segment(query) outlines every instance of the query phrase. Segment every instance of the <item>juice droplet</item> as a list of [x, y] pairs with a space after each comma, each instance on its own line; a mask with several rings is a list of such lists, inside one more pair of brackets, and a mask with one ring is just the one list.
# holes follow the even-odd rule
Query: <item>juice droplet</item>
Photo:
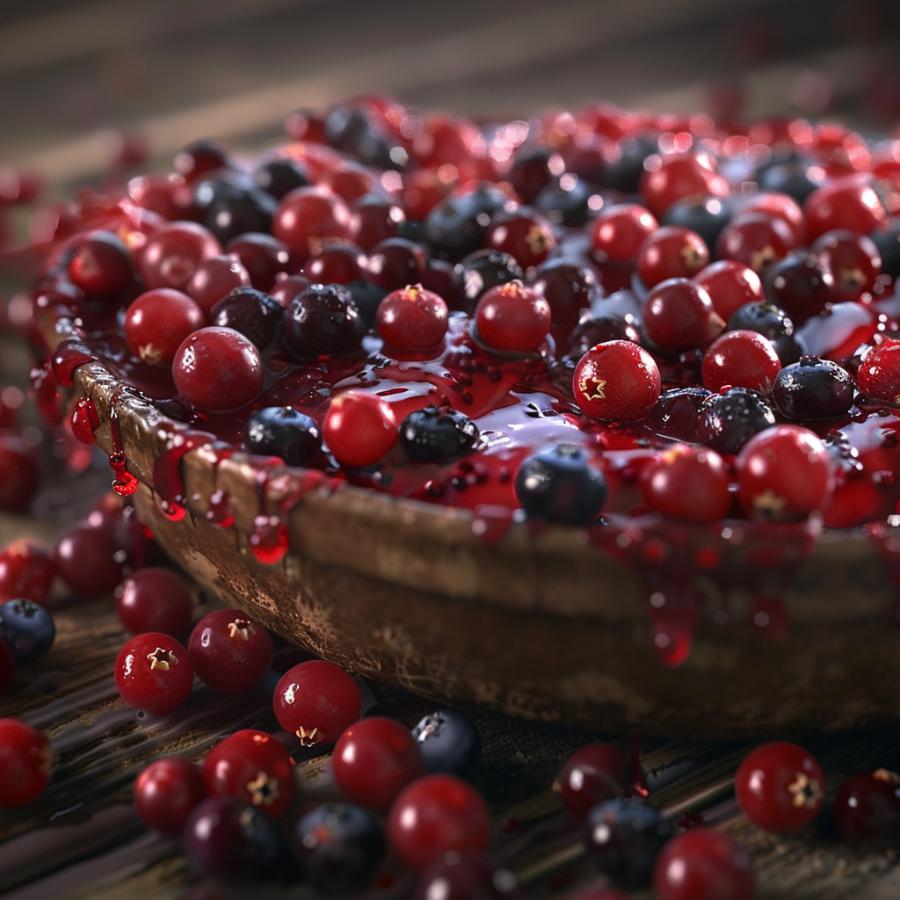
[[125, 453], [118, 413], [116, 405], [120, 396], [120, 391], [116, 390], [110, 400], [109, 420], [112, 449], [109, 458], [109, 463], [114, 475], [112, 490], [120, 496], [129, 496], [135, 493], [139, 485], [138, 479], [128, 471], [128, 461]]
[[205, 515], [206, 520], [222, 528], [230, 528], [234, 523], [234, 517], [231, 510], [230, 503], [230, 498], [227, 492], [219, 490], [213, 493], [209, 498], [209, 507]]
[[91, 445], [95, 443], [95, 432], [101, 423], [96, 407], [90, 398], [82, 397], [76, 404], [73, 410], [71, 418], [71, 427], [74, 435], [82, 444]]
[[281, 520], [275, 516], [259, 515], [254, 521], [254, 529], [249, 539], [250, 549], [256, 559], [263, 564], [270, 565], [280, 562], [289, 550], [287, 530]]
[[75, 341], [69, 340], [60, 344], [52, 358], [52, 371], [57, 383], [64, 388], [73, 385], [75, 371], [83, 364], [96, 360], [96, 356], [84, 345]]
[[158, 496], [158, 505], [161, 511], [172, 522], [180, 521], [186, 516], [185, 502], [185, 490], [181, 465], [183, 457], [193, 449], [215, 442], [215, 436], [209, 433], [178, 430], [171, 434], [167, 448], [155, 461], [153, 469], [153, 486]]

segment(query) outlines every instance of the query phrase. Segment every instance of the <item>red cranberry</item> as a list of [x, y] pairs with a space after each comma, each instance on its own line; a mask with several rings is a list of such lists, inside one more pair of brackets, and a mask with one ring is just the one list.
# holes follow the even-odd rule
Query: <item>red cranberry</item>
[[263, 368], [259, 352], [252, 342], [234, 329], [216, 327], [201, 328], [187, 337], [178, 348], [172, 366], [173, 379], [177, 390], [191, 404], [206, 411], [221, 412], [237, 409], [256, 399], [263, 390]]
[[359, 718], [361, 707], [360, 691], [354, 680], [342, 668], [323, 660], [312, 660], [294, 666], [283, 675], [276, 686], [273, 701], [275, 715], [281, 727], [297, 736], [303, 746], [332, 743], [349, 726]]
[[694, 275], [709, 263], [709, 251], [701, 236], [685, 228], [675, 227], [662, 227], [649, 236], [643, 244], [638, 257], [637, 268], [639, 276], [646, 287], [651, 288], [663, 281], [673, 278], [688, 278]]
[[192, 664], [196, 673], [208, 686], [221, 693], [236, 694], [250, 691], [271, 665], [273, 653], [272, 639], [267, 631], [235, 608], [212, 611], [204, 616], [193, 629], [188, 646]]
[[10, 688], [13, 684], [15, 677], [16, 659], [6, 640], [0, 640], [0, 696], [3, 696]]
[[205, 320], [203, 310], [187, 295], [177, 290], [162, 288], [145, 292], [133, 301], [126, 312], [123, 328], [129, 349], [144, 362], [151, 365], [171, 365], [179, 346], [193, 332], [203, 327]]
[[191, 813], [205, 795], [202, 778], [198, 766], [186, 759], [175, 756], [159, 758], [143, 769], [135, 781], [134, 792], [134, 806], [141, 820], [150, 828], [168, 834], [176, 835], [181, 833]]
[[205, 314], [209, 313], [215, 304], [235, 288], [250, 285], [250, 278], [246, 269], [238, 259], [231, 255], [214, 256], [202, 262], [198, 265], [188, 286], [188, 293]]
[[272, 818], [278, 818], [287, 810], [294, 793], [293, 763], [286, 748], [271, 735], [262, 731], [247, 729], [239, 731], [217, 744], [208, 754], [202, 766], [203, 783], [208, 794], [212, 796], [222, 795], [240, 798]]
[[211, 173], [232, 166], [225, 150], [216, 144], [208, 140], [200, 140], [186, 146], [177, 153], [174, 159], [175, 170], [188, 182], [192, 183]]
[[292, 190], [310, 185], [309, 176], [305, 169], [297, 160], [286, 157], [275, 157], [261, 164], [254, 170], [253, 179], [257, 186], [266, 193], [277, 199], [281, 199]]
[[646, 201], [648, 207], [656, 216], [661, 216], [675, 203], [685, 198], [709, 196], [725, 197], [729, 194], [728, 182], [716, 172], [712, 158], [707, 153], [682, 153], [661, 156], [655, 155], [648, 158], [645, 163], [645, 172], [640, 183], [640, 193]]
[[397, 423], [390, 404], [375, 394], [352, 390], [333, 397], [323, 423], [323, 435], [330, 451], [341, 465], [352, 468], [361, 468], [375, 465], [392, 449], [397, 439]]
[[16, 718], [0, 719], [0, 808], [10, 809], [24, 806], [36, 799], [45, 789], [49, 781], [52, 769], [52, 754], [48, 740], [43, 733]]
[[77, 524], [61, 534], [57, 544], [55, 559], [57, 571], [72, 591], [78, 596], [93, 597], [105, 594], [113, 590], [122, 579], [122, 564], [124, 560], [109, 530], [84, 524]]
[[172, 288], [180, 290], [186, 289], [200, 264], [204, 261], [221, 254], [223, 250], [217, 239], [205, 228], [193, 222], [173, 222], [166, 225], [149, 238], [138, 259], [140, 275], [147, 288]]
[[28, 507], [37, 491], [40, 481], [40, 466], [36, 450], [14, 434], [0, 434], [0, 509], [13, 512], [20, 512]]
[[545, 340], [551, 326], [551, 309], [545, 298], [518, 281], [513, 281], [493, 287], [483, 295], [479, 301], [475, 313], [475, 319], [478, 336], [485, 344], [493, 349], [509, 352], [527, 352], [537, 350]]
[[743, 760], [736, 774], [735, 790], [741, 810], [757, 826], [773, 833], [787, 833], [802, 829], [815, 818], [823, 804], [825, 784], [823, 770], [813, 756], [800, 746], [785, 742], [772, 742], [757, 747]]
[[268, 291], [272, 288], [277, 276], [296, 267], [296, 263], [286, 245], [269, 234], [257, 233], [247, 233], [230, 240], [226, 247], [227, 253], [237, 259], [246, 270], [252, 286], [258, 290]]
[[422, 755], [416, 742], [409, 730], [394, 720], [381, 717], [363, 718], [347, 728], [336, 743], [332, 756], [332, 767], [336, 784], [350, 801], [370, 809], [387, 810], [400, 791], [423, 772]]
[[780, 360], [772, 341], [757, 332], [746, 330], [738, 330], [725, 333], [714, 342], [705, 353], [702, 368], [704, 385], [710, 390], [716, 392], [727, 386], [751, 388], [765, 393], [769, 392], [781, 368]]
[[594, 250], [601, 261], [617, 263], [631, 263], [637, 256], [641, 247], [646, 240], [659, 226], [655, 217], [644, 207], [633, 204], [612, 206], [595, 219], [592, 229], [592, 238]]
[[125, 644], [118, 654], [115, 665], [115, 677], [118, 694], [127, 705], [158, 715], [170, 713], [183, 704], [192, 691], [193, 670], [187, 651], [178, 641], [168, 635], [158, 632], [150, 632], [135, 636]]
[[421, 283], [425, 274], [427, 263], [425, 254], [421, 246], [403, 238], [397, 237], [383, 240], [373, 247], [369, 260], [369, 279], [386, 291], [397, 290], [409, 284]]
[[762, 301], [764, 296], [761, 279], [755, 271], [747, 266], [731, 260], [720, 260], [706, 267], [694, 277], [694, 283], [703, 288], [709, 293], [715, 311], [726, 322], [738, 309], [748, 303]]
[[812, 246], [813, 252], [817, 253], [825, 269], [832, 272], [837, 290], [855, 298], [864, 292], [870, 292], [874, 289], [882, 268], [881, 256], [875, 244], [868, 236], [854, 233], [846, 230], [835, 230], [822, 235]]
[[511, 255], [524, 269], [540, 265], [556, 245], [556, 238], [550, 222], [544, 217], [534, 213], [517, 211], [504, 214], [495, 219], [485, 237], [485, 246]]
[[860, 234], [867, 234], [885, 225], [887, 214], [881, 200], [872, 185], [870, 175], [856, 174], [833, 180], [815, 190], [805, 201], [804, 207], [807, 223], [807, 234], [810, 239], [815, 239], [829, 231], [843, 229]]
[[757, 272], [763, 272], [774, 263], [781, 259], [797, 244], [793, 233], [783, 219], [760, 213], [749, 212], [737, 216], [722, 231], [717, 242], [717, 257], [724, 259], [729, 259], [745, 264]]
[[346, 284], [363, 279], [366, 260], [359, 247], [349, 243], [335, 243], [328, 244], [308, 259], [302, 271], [311, 283], [333, 283]]
[[347, 161], [342, 163], [325, 173], [321, 183], [326, 186], [345, 201], [350, 203], [372, 192], [376, 187], [376, 180], [372, 172], [357, 163]]
[[693, 828], [673, 838], [665, 847], [656, 861], [654, 875], [654, 891], [658, 900], [752, 900], [756, 895], [754, 874], [748, 854], [728, 835], [710, 828]]
[[129, 576], [116, 590], [116, 608], [118, 616], [124, 627], [133, 634], [148, 632], [161, 632], [177, 638], [186, 635], [190, 628], [193, 608], [191, 593], [188, 583], [174, 571], [165, 568], [149, 567], [138, 571]]
[[587, 267], [578, 265], [563, 259], [554, 259], [540, 266], [535, 273], [532, 287], [537, 294], [545, 299], [550, 306], [552, 319], [551, 333], [559, 349], [566, 346], [574, 329], [578, 325], [581, 314], [600, 293], [593, 271]]
[[359, 197], [352, 205], [354, 217], [351, 239], [365, 251], [370, 251], [380, 242], [397, 236], [399, 226], [406, 221], [406, 216], [401, 206], [390, 200], [374, 195]]
[[662, 451], [642, 473], [641, 488], [644, 501], [649, 508], [667, 517], [700, 524], [717, 522], [728, 514], [731, 504], [729, 489], [730, 477], [722, 457], [714, 451], [706, 448], [679, 444]]
[[736, 461], [739, 491], [742, 503], [747, 511], [757, 518], [770, 519], [802, 518], [824, 507], [831, 489], [831, 465], [827, 450], [819, 438], [810, 430], [798, 426], [782, 425], [762, 432], [754, 437], [745, 445]]
[[834, 801], [832, 809], [832, 820], [839, 834], [845, 841], [852, 842], [889, 838], [900, 834], [900, 777], [886, 770], [878, 770], [871, 773], [863, 773], [852, 776], [843, 783]]
[[126, 246], [114, 233], [98, 231], [90, 233], [75, 245], [68, 266], [68, 275], [72, 282], [89, 296], [96, 297], [110, 297], [119, 294], [129, 287], [135, 277], [130, 255]]
[[742, 213], [755, 212], [766, 214], [780, 219], [788, 225], [794, 235], [795, 243], [799, 244], [804, 242], [805, 232], [805, 218], [802, 210], [795, 199], [786, 194], [777, 192], [762, 192], [751, 196], [741, 210]]
[[358, 350], [364, 329], [359, 311], [348, 288], [342, 285], [329, 285], [313, 284], [292, 300], [284, 315], [282, 337], [285, 345], [292, 355], [300, 359], [316, 358], [323, 355], [347, 353]]
[[650, 291], [645, 300], [643, 318], [644, 328], [648, 338], [657, 346], [666, 350], [684, 350], [696, 347], [707, 347], [722, 331], [725, 324], [715, 311], [710, 296], [703, 288], [684, 278], [673, 278], [659, 284]]
[[437, 774], [423, 777], [412, 783], [399, 794], [391, 808], [387, 825], [389, 842], [393, 850], [406, 865], [419, 872], [449, 851], [485, 850], [490, 843], [491, 829], [490, 814], [482, 797], [467, 783], [453, 776]]
[[382, 299], [378, 307], [376, 318], [378, 332], [388, 346], [404, 350], [421, 350], [434, 347], [441, 343], [447, 330], [448, 308], [442, 297], [417, 285], [412, 285], [391, 293]]
[[565, 173], [565, 163], [560, 154], [547, 147], [525, 147], [518, 150], [510, 165], [506, 178], [523, 202], [532, 203], [541, 191]]
[[282, 199], [273, 222], [273, 234], [303, 261], [317, 252], [330, 240], [348, 238], [352, 227], [352, 214], [345, 202], [337, 195], [323, 188], [306, 187], [293, 190]]
[[136, 205], [148, 211], [153, 212], [167, 220], [176, 220], [183, 214], [183, 206], [180, 197], [189, 194], [182, 176], [174, 174], [168, 175], [145, 175], [135, 177], [129, 180], [126, 188], [129, 199]]
[[564, 806], [571, 815], [580, 820], [598, 803], [622, 795], [622, 786], [627, 760], [622, 750], [614, 745], [603, 743], [594, 743], [581, 748], [568, 759], [554, 782], [554, 790], [559, 792]]
[[765, 287], [767, 298], [773, 303], [785, 311], [794, 321], [802, 321], [823, 311], [829, 301], [833, 299], [834, 281], [831, 271], [826, 268], [814, 253], [799, 252], [791, 254], [770, 268], [766, 274]]
[[57, 574], [57, 570], [52, 556], [40, 546], [25, 539], [20, 539], [13, 542], [0, 553], [0, 602], [12, 599], [29, 599], [36, 603], [45, 603]]
[[660, 395], [661, 381], [659, 370], [653, 358], [634, 342], [617, 340], [595, 346], [581, 358], [573, 374], [573, 390], [576, 401], [583, 412], [594, 418], [618, 421], [629, 421], [641, 418], [650, 410]]
[[866, 354], [857, 372], [858, 385], [861, 392], [866, 396], [891, 402], [900, 402], [900, 340], [889, 339], [880, 345], [869, 350]]

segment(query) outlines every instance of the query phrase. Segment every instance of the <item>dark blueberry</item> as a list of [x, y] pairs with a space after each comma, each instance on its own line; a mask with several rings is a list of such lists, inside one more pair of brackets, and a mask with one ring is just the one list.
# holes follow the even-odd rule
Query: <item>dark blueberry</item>
[[811, 193], [821, 186], [822, 179], [812, 177], [811, 163], [801, 158], [774, 161], [761, 168], [756, 174], [760, 191], [783, 193], [793, 198], [796, 202], [801, 204], [808, 198]]
[[426, 408], [410, 413], [401, 424], [399, 431], [400, 441], [410, 458], [420, 462], [442, 462], [450, 460], [469, 452], [475, 445], [479, 436], [478, 428], [472, 420], [459, 411], [430, 406]]
[[257, 186], [252, 177], [246, 173], [235, 171], [223, 171], [215, 174], [198, 182], [194, 188], [192, 202], [196, 212], [203, 218], [212, 207], [239, 200], [248, 194], [258, 190]]
[[319, 428], [310, 417], [288, 406], [289, 407], [266, 407], [255, 412], [248, 420], [245, 431], [246, 443], [250, 451], [256, 454], [280, 456], [288, 465], [299, 466], [307, 465], [320, 448], [321, 442]]
[[282, 329], [283, 340], [288, 350], [296, 357], [302, 359], [314, 358], [321, 355], [351, 352], [359, 348], [364, 327], [361, 317], [350, 292], [345, 286], [334, 284], [326, 285], [314, 284], [293, 299], [284, 314]]
[[721, 453], [736, 454], [756, 434], [774, 425], [775, 417], [771, 407], [761, 394], [749, 388], [734, 387], [721, 394], [713, 394], [704, 401], [700, 409], [698, 436], [701, 442]]
[[481, 741], [479, 733], [471, 721], [460, 712], [450, 709], [442, 709], [426, 716], [413, 728], [412, 733], [421, 751], [425, 771], [430, 774], [439, 773], [458, 775], [471, 774], [477, 767], [481, 757]]
[[236, 288], [215, 304], [210, 313], [210, 325], [234, 329], [245, 336], [261, 350], [267, 348], [275, 338], [284, 313], [283, 309], [277, 300], [268, 294], [250, 287], [242, 286]]
[[213, 172], [230, 168], [231, 162], [227, 153], [224, 149], [214, 142], [206, 139], [201, 139], [185, 146], [176, 155], [174, 161], [174, 167], [178, 173], [191, 183]]
[[592, 308], [585, 310], [572, 334], [569, 349], [570, 354], [579, 358], [598, 344], [613, 340], [629, 340], [639, 344], [640, 335], [631, 318], [622, 316], [601, 314]]
[[801, 354], [801, 347], [795, 334], [793, 322], [782, 309], [770, 303], [760, 302], [752, 302], [744, 305], [735, 311], [730, 318], [727, 325], [727, 331], [749, 330], [763, 335], [772, 341], [783, 366], [797, 361]]
[[456, 274], [458, 282], [461, 286], [467, 309], [473, 309], [479, 298], [488, 290], [498, 285], [524, 279], [524, 272], [514, 257], [507, 253], [499, 250], [483, 249], [471, 253], [459, 263]]
[[571, 173], [566, 173], [543, 189], [534, 200], [534, 208], [545, 214], [552, 223], [569, 227], [582, 227], [600, 207], [599, 198], [587, 183]]
[[644, 163], [649, 156], [659, 151], [657, 139], [648, 135], [633, 139], [626, 139], [618, 145], [618, 154], [606, 160], [601, 183], [605, 187], [627, 194], [637, 193], [644, 171]]
[[715, 247], [720, 234], [732, 218], [731, 210], [726, 202], [717, 197], [708, 197], [680, 200], [673, 204], [666, 212], [663, 218], [663, 225], [686, 228], [697, 233], [709, 247]]
[[388, 292], [422, 282], [427, 263], [426, 255], [422, 246], [400, 237], [384, 239], [374, 246], [369, 257], [369, 279]]
[[834, 281], [832, 273], [824, 268], [817, 254], [804, 251], [795, 251], [769, 268], [764, 279], [765, 297], [773, 304], [781, 308], [795, 321], [802, 321], [823, 311], [833, 296]]
[[506, 177], [507, 180], [523, 203], [532, 203], [539, 193], [563, 172], [563, 161], [558, 153], [546, 147], [522, 147], [516, 153]]
[[370, 884], [385, 855], [386, 845], [382, 829], [377, 819], [366, 810], [349, 804], [329, 803], [313, 809], [298, 821], [293, 834], [293, 851], [303, 877], [316, 890], [329, 893], [361, 890]]
[[406, 151], [401, 147], [392, 145], [375, 126], [366, 112], [360, 109], [343, 106], [336, 106], [329, 113], [325, 121], [326, 138], [331, 146], [355, 157], [365, 164], [382, 168], [403, 169], [407, 161]]
[[585, 824], [584, 839], [589, 853], [602, 872], [618, 885], [630, 889], [640, 889], [648, 884], [657, 857], [664, 844], [672, 834], [672, 828], [662, 818], [659, 811], [640, 798], [621, 798], [599, 804], [590, 811]]
[[900, 219], [892, 219], [884, 228], [871, 232], [869, 236], [875, 244], [881, 256], [883, 272], [895, 278], [900, 276]]
[[672, 388], [663, 392], [648, 415], [648, 425], [655, 433], [684, 442], [695, 442], [698, 438], [701, 405], [711, 396], [711, 391], [698, 387]]
[[353, 301], [357, 307], [361, 319], [367, 331], [374, 327], [378, 306], [388, 292], [371, 281], [355, 281], [347, 284], [346, 287], [350, 293]]
[[278, 157], [261, 164], [254, 172], [253, 177], [258, 188], [276, 199], [281, 199], [292, 190], [296, 188], [307, 186], [311, 183], [307, 171], [298, 161], [285, 157]]
[[545, 262], [535, 270], [532, 287], [546, 299], [551, 308], [552, 318], [551, 332], [559, 350], [567, 346], [572, 332], [586, 309], [602, 292], [592, 269], [565, 259], [555, 259]]
[[417, 244], [423, 244], [427, 242], [424, 222], [416, 220], [404, 220], [397, 225], [397, 236], [404, 239]]
[[521, 895], [516, 877], [510, 870], [493, 864], [484, 854], [474, 851], [450, 851], [431, 864], [420, 877], [413, 900], [517, 900]]
[[853, 403], [854, 391], [853, 383], [848, 373], [835, 362], [812, 356], [803, 356], [799, 362], [784, 367], [777, 375], [773, 389], [773, 399], [780, 412], [788, 419], [801, 420], [835, 417], [845, 415]]
[[25, 599], [13, 599], [0, 604], [0, 637], [9, 647], [18, 662], [29, 662], [43, 655], [52, 647], [55, 637], [55, 626], [52, 616], [44, 607]]
[[208, 207], [203, 218], [204, 224], [223, 244], [243, 234], [270, 231], [274, 214], [277, 208], [277, 201], [271, 196], [260, 190], [255, 190], [233, 199], [216, 201]]
[[518, 500], [529, 516], [561, 524], [587, 526], [596, 520], [606, 498], [606, 482], [602, 473], [591, 465], [584, 448], [569, 444], [560, 444], [542, 450], [527, 458], [520, 467], [516, 477], [515, 488]]
[[486, 230], [494, 214], [511, 205], [509, 197], [498, 188], [489, 184], [482, 183], [473, 190], [464, 194], [448, 196], [431, 210], [425, 220], [425, 232], [429, 246], [436, 255], [456, 261], [481, 247]]

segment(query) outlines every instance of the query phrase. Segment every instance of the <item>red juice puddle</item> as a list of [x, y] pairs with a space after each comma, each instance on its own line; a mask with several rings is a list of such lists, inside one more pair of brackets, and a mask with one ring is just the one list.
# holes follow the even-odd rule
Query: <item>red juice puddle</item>
[[95, 443], [95, 432], [100, 424], [99, 414], [93, 401], [87, 397], [82, 397], [77, 401], [71, 416], [71, 428], [74, 435], [80, 442], [86, 445], [91, 445]]
[[114, 475], [114, 480], [112, 486], [113, 491], [120, 496], [126, 497], [134, 494], [139, 485], [138, 479], [128, 471], [127, 466], [128, 461], [125, 453], [117, 407], [121, 392], [118, 388], [113, 394], [110, 401], [109, 421], [112, 446], [112, 451], [109, 456], [109, 463]]

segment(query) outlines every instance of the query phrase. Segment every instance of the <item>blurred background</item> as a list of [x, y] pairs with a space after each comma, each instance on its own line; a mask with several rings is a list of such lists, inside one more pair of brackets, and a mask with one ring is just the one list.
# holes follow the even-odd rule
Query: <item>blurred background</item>
[[451, 3], [307, 0], [5, 0], [0, 5], [0, 122], [0, 163], [29, 166], [56, 183], [86, 178], [119, 162], [135, 162], [147, 151], [162, 159], [193, 138], [207, 136], [248, 148], [275, 137], [287, 112], [300, 107], [322, 107], [344, 96], [371, 91], [390, 93], [409, 103], [471, 113], [520, 115], [548, 106], [569, 106], [598, 97], [629, 106], [676, 112], [705, 110], [722, 115], [755, 117], [779, 112], [841, 118], [870, 131], [888, 133], [900, 118], [900, 4], [897, 0], [455, 0]]

